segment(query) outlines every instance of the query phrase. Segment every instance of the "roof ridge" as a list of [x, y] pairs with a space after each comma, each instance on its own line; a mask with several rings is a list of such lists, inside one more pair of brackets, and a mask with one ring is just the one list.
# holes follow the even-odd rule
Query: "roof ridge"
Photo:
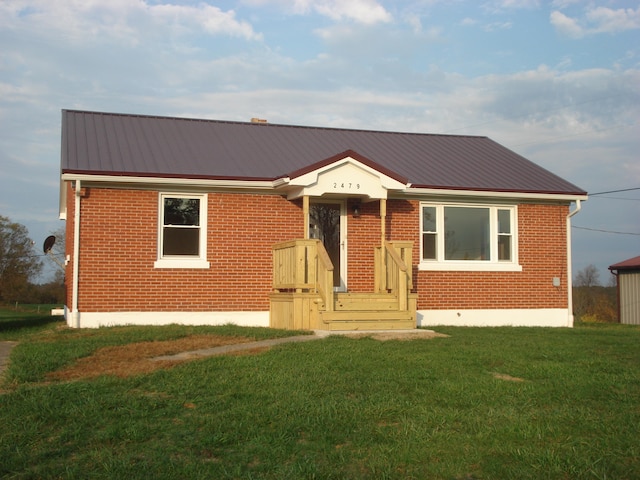
[[411, 132], [387, 130], [380, 130], [360, 128], [327, 127], [319, 126], [271, 123], [255, 123], [248, 121], [225, 120], [189, 117], [179, 117], [163, 115], [141, 114], [110, 112], [93, 111], [89, 110], [62, 109], [63, 112], [85, 114], [124, 117], [143, 118], [176, 121], [177, 120], [186, 121], [224, 124], [245, 125], [255, 125], [265, 127], [322, 130], [348, 132], [357, 132], [381, 134], [444, 137], [486, 139], [490, 138], [482, 135], [455, 134], [441, 133]]

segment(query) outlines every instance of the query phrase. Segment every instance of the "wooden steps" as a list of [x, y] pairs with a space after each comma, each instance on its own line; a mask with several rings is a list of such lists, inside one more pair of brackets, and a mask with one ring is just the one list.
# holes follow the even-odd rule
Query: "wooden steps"
[[338, 311], [397, 311], [399, 307], [398, 299], [393, 295], [385, 293], [337, 293], [335, 296], [335, 310]]
[[333, 311], [319, 311], [320, 323], [328, 330], [336, 331], [379, 330], [395, 330], [416, 328], [415, 314], [411, 311], [400, 311], [397, 297], [387, 293], [338, 293], [335, 297], [335, 307]]

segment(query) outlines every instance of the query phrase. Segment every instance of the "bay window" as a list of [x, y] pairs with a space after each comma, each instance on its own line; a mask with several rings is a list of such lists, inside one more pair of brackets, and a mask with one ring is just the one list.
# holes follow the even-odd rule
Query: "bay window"
[[516, 231], [516, 206], [459, 205], [455, 204], [448, 205], [423, 203], [421, 207], [421, 259], [420, 268], [426, 270], [481, 270], [520, 271], [521, 267], [517, 264]]

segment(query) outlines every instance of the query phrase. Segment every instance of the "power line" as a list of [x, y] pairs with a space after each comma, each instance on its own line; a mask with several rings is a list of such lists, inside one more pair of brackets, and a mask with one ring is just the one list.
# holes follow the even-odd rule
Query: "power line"
[[630, 188], [615, 190], [601, 192], [591, 193], [590, 192], [589, 196], [604, 195], [604, 194], [617, 193], [623, 192], [640, 190], [640, 187], [632, 187], [634, 188]]
[[572, 227], [576, 229], [591, 231], [605, 233], [607, 233], [625, 235], [640, 236], [640, 233], [624, 232], [615, 231], [600, 229], [590, 228], [573, 225]]
[[633, 201], [640, 201], [640, 198], [631, 198], [617, 197], [603, 196], [598, 199], [610, 199], [614, 200]]

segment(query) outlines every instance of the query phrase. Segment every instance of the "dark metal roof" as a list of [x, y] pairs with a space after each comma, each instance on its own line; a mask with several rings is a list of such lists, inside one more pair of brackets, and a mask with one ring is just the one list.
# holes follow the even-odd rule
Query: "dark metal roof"
[[421, 134], [280, 125], [63, 110], [61, 173], [120, 175], [151, 177], [256, 180], [274, 180], [322, 163], [345, 151], [352, 151], [400, 178], [406, 178], [414, 187], [577, 195], [586, 195], [583, 190], [486, 137]]
[[640, 270], [640, 255], [615, 264], [610, 266], [608, 270]]

